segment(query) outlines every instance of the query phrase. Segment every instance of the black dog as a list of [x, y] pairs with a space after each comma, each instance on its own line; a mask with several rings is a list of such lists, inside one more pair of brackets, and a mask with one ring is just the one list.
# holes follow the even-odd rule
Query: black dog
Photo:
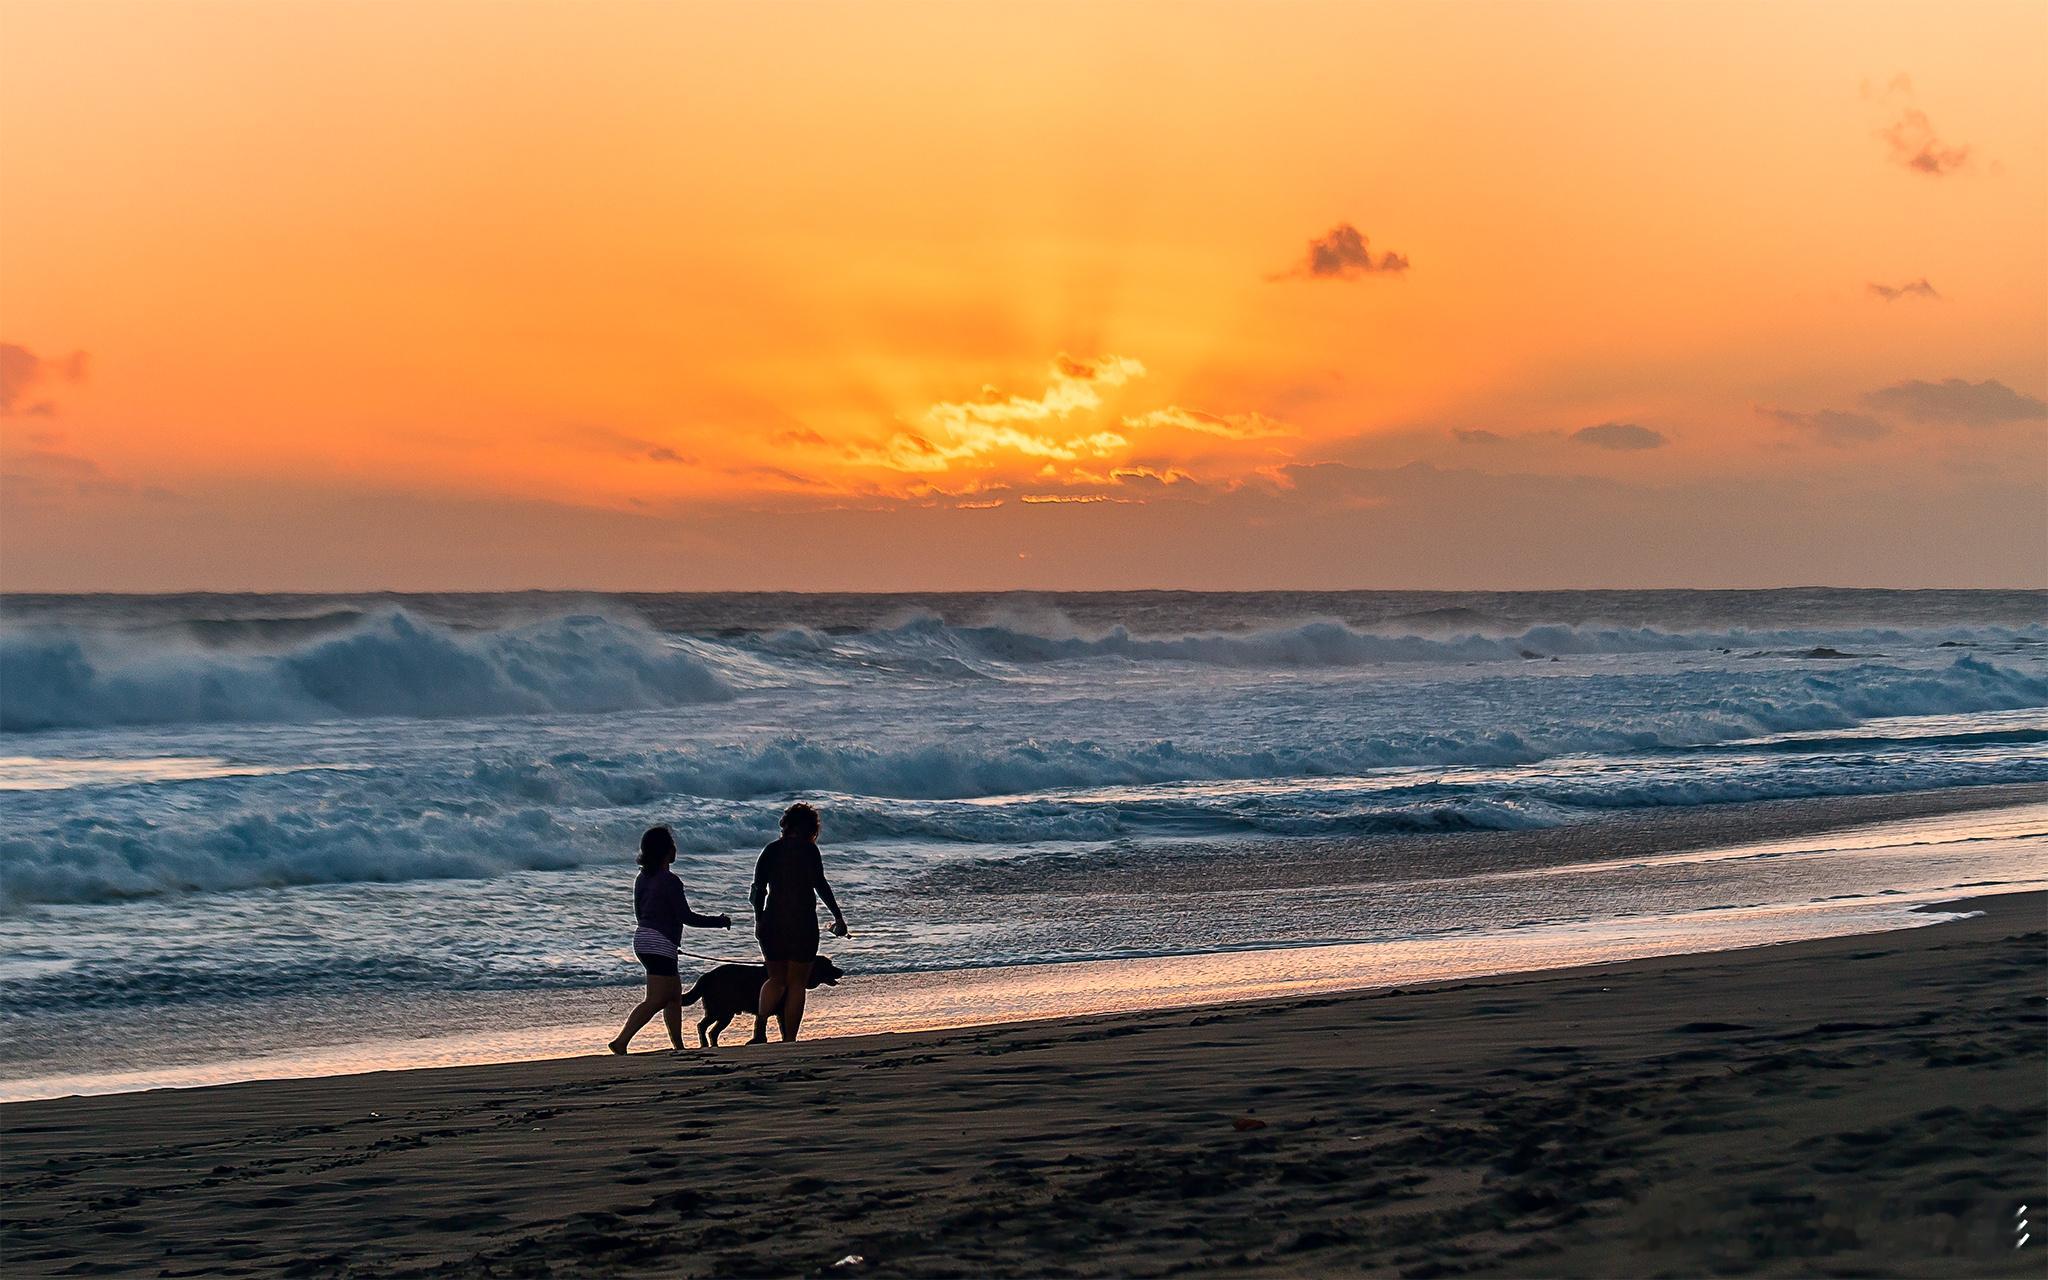
[[[761, 990], [768, 973], [763, 965], [723, 964], [703, 974], [692, 988], [682, 994], [681, 1004], [690, 1005], [702, 1000], [705, 1014], [697, 1025], [701, 1047], [716, 1046], [719, 1034], [740, 1013], [756, 1014]], [[834, 965], [828, 957], [819, 956], [810, 969], [807, 987], [813, 989], [820, 985], [834, 986], [845, 973]]]

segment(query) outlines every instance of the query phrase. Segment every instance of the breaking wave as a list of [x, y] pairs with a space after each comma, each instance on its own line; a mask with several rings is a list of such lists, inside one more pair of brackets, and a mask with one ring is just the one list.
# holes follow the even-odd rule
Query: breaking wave
[[1037, 678], [1055, 664], [1172, 664], [1256, 670], [1338, 669], [1388, 664], [1465, 664], [1717, 651], [1742, 657], [1850, 660], [1942, 646], [1994, 653], [2048, 647], [2048, 627], [1982, 624], [1934, 631], [1879, 628], [1671, 631], [1650, 626], [1540, 625], [1505, 633], [1421, 634], [1372, 630], [1326, 620], [1245, 630], [1145, 636], [1120, 625], [1084, 633], [1055, 610], [965, 626], [922, 613], [892, 626], [822, 631], [799, 627], [709, 635], [663, 632], [634, 617], [583, 615], [469, 625], [388, 608], [256, 618], [28, 626], [0, 633], [0, 731], [215, 722], [295, 722], [384, 716], [445, 718], [648, 710], [723, 699], [741, 690], [864, 681], [929, 683]]
[[1934, 632], [1888, 628], [1667, 631], [1652, 627], [1542, 625], [1507, 634], [1420, 635], [1364, 630], [1328, 619], [1246, 632], [1200, 632], [1175, 636], [1142, 636], [1118, 625], [1098, 634], [1077, 633], [1058, 613], [1049, 613], [1020, 625], [952, 625], [928, 614], [889, 629], [833, 636], [802, 628], [781, 630], [751, 642], [760, 649], [793, 658], [859, 660], [871, 663], [950, 660], [980, 670], [987, 664], [1027, 665], [1108, 659], [1249, 668], [1349, 667], [1384, 663], [1470, 663], [1587, 656], [1723, 651], [1772, 656], [1848, 659], [1939, 644], [1964, 648], [2048, 645], [2048, 628], [1980, 626]]
[[[908, 643], [928, 634], [954, 642], [969, 654], [1005, 662], [1032, 663], [1103, 658], [1247, 667], [1339, 667], [1377, 663], [1487, 662], [1558, 657], [1724, 650], [1802, 656], [1824, 647], [1845, 658], [1868, 655], [1840, 652], [1843, 645], [1865, 650], [1924, 646], [1929, 637], [1894, 630], [1669, 632], [1653, 628], [1610, 628], [1546, 625], [1509, 635], [1470, 634], [1445, 638], [1364, 632], [1335, 621], [1315, 621], [1292, 627], [1241, 634], [1204, 633], [1175, 637], [1140, 637], [1119, 626], [1100, 636], [1058, 636], [1004, 627], [945, 627], [934, 622], [919, 622], [889, 634], [892, 640]], [[2045, 637], [2010, 628], [1975, 628], [1949, 643], [1974, 646], [2040, 643]]]
[[0, 905], [97, 901], [279, 885], [489, 877], [620, 859], [645, 824], [671, 822], [687, 855], [719, 858], [760, 843], [780, 806], [799, 794], [823, 798], [835, 846], [895, 845], [910, 841], [1006, 846], [1035, 841], [1101, 842], [1130, 836], [1323, 835], [1551, 826], [1600, 809], [2048, 780], [2043, 720], [1858, 735], [1869, 719], [2014, 711], [2048, 705], [2048, 677], [1966, 655], [1931, 669], [1864, 664], [1734, 686], [1716, 671], [1686, 678], [1689, 697], [1669, 678], [1591, 677], [1601, 696], [1543, 713], [1448, 722], [1448, 703], [1431, 720], [1300, 734], [1276, 725], [1268, 746], [1237, 731], [1118, 740], [988, 735], [876, 744], [796, 735], [767, 740], [563, 748], [544, 736], [429, 753], [396, 765], [138, 783], [99, 790], [90, 806], [63, 792], [15, 792], [0, 845]]
[[731, 692], [714, 671], [655, 631], [598, 617], [567, 617], [522, 627], [466, 633], [395, 610], [357, 620], [345, 629], [274, 653], [231, 652], [129, 633], [61, 628], [26, 629], [0, 636], [0, 728], [9, 731], [214, 721], [285, 722], [380, 716], [453, 717], [616, 711], [720, 700]]

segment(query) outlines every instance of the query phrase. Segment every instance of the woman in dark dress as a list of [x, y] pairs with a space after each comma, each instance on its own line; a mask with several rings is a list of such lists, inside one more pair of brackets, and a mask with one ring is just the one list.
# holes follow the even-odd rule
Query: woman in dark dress
[[682, 927], [730, 928], [730, 918], [724, 915], [704, 915], [690, 909], [682, 881], [670, 869], [678, 850], [672, 833], [666, 825], [647, 829], [640, 841], [639, 865], [642, 869], [635, 883], [636, 930], [633, 947], [647, 974], [647, 997], [630, 1013], [620, 1034], [608, 1046], [612, 1054], [625, 1054], [634, 1035], [658, 1012], [663, 1013], [672, 1045], [677, 1052], [682, 1052], [680, 986], [677, 960]]
[[810, 969], [818, 954], [819, 932], [815, 901], [821, 898], [833, 915], [832, 934], [847, 938], [848, 929], [825, 876], [817, 840], [821, 821], [811, 805], [800, 803], [790, 806], [781, 818], [782, 837], [765, 848], [758, 861], [750, 896], [767, 973], [760, 995], [753, 1041], [765, 1042], [768, 1017], [778, 1017], [782, 1041], [796, 1040], [803, 1013]]

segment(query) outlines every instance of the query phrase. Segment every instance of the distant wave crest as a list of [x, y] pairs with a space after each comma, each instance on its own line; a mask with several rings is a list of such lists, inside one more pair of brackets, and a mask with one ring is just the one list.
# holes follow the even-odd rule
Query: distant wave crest
[[645, 627], [585, 615], [506, 629], [464, 632], [393, 610], [357, 619], [345, 629], [270, 653], [224, 651], [137, 633], [56, 628], [23, 629], [0, 636], [0, 729], [9, 731], [211, 721], [283, 722], [380, 716], [451, 717], [618, 711], [724, 699], [731, 691], [707, 664]]
[[967, 661], [1030, 664], [1101, 659], [1178, 662], [1227, 667], [1270, 668], [1346, 667], [1382, 663], [1491, 662], [1566, 657], [1722, 650], [1784, 656], [1856, 657], [1887, 649], [1921, 648], [1945, 641], [1960, 647], [2048, 644], [2048, 631], [2031, 627], [1981, 626], [1934, 632], [1888, 628], [1668, 631], [1660, 628], [1549, 624], [1506, 634], [1475, 632], [1435, 636], [1365, 630], [1327, 619], [1246, 632], [1203, 632], [1172, 636], [1144, 636], [1118, 625], [1098, 634], [1080, 634], [1055, 613], [1014, 625], [950, 626], [934, 616], [921, 616], [895, 628], [845, 637], [827, 637], [799, 629], [765, 637], [763, 646], [793, 655], [933, 656], [946, 653]]
[[337, 718], [498, 716], [653, 709], [723, 699], [748, 688], [895, 680], [921, 682], [1009, 680], [1061, 664], [1179, 664], [1235, 669], [1310, 670], [1393, 664], [1463, 664], [1713, 651], [1768, 657], [1851, 659], [1950, 644], [1970, 651], [2048, 645], [2048, 628], [1992, 625], [1943, 630], [1854, 629], [1670, 631], [1648, 626], [1538, 625], [1507, 634], [1381, 632], [1326, 619], [1254, 630], [1145, 635], [1120, 625], [1085, 633], [1056, 611], [1043, 610], [976, 625], [951, 624], [922, 613], [892, 626], [823, 632], [799, 626], [715, 636], [666, 633], [630, 617], [581, 615], [464, 626], [389, 608], [235, 620], [189, 620], [178, 624], [17, 627], [0, 634], [0, 731], [205, 722], [294, 722]]

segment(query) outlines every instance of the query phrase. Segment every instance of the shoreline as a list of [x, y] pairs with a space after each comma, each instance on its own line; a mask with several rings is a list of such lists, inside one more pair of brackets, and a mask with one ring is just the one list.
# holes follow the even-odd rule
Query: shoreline
[[[1382, 990], [934, 1032], [831, 1039], [712, 1055], [600, 1057], [10, 1104], [0, 1110], [8, 1139], [6, 1253], [16, 1274], [111, 1273], [161, 1265], [168, 1274], [608, 1274], [655, 1263], [687, 1275], [810, 1274], [857, 1253], [871, 1274], [1617, 1274], [1827, 1270], [1871, 1275], [2032, 1274], [2002, 1232], [2004, 1215], [2031, 1195], [2048, 1135], [2039, 967], [2048, 894], [1971, 898], [1972, 916], [1907, 931]], [[810, 1208], [795, 1222], [780, 1202], [794, 1194]]]
[[[928, 1032], [1111, 1013], [1132, 1013], [1541, 971], [1661, 955], [1696, 954], [1917, 926], [1909, 911], [1940, 896], [1965, 896], [1965, 886], [1945, 884], [1931, 891], [1744, 906], [1597, 921], [1530, 922], [1511, 928], [1362, 942], [1302, 942], [1163, 954], [865, 974], [858, 972], [839, 990], [819, 990], [807, 1029], [814, 1038], [835, 1040], [889, 1031]], [[1262, 889], [1282, 891], [1344, 875], [1393, 879], [1456, 865], [1456, 877], [1415, 882], [1431, 891], [1471, 892], [1489, 882], [1557, 873], [1560, 858], [1585, 858], [1589, 867], [1703, 859], [1875, 839], [1896, 828], [1904, 842], [1961, 824], [1990, 823], [2048, 804], [2048, 785], [2028, 784], [1853, 797], [1751, 802], [1714, 811], [1624, 810], [1609, 821], [1536, 831], [1444, 834], [1286, 849], [1259, 865]], [[3, 1102], [225, 1085], [260, 1080], [341, 1078], [378, 1070], [437, 1070], [578, 1057], [607, 1038], [638, 988], [623, 986], [453, 996], [450, 1033], [433, 1037], [339, 1039], [271, 1053], [78, 1072], [48, 1071], [0, 1077]], [[142, 1028], [123, 1049], [147, 1061], [150, 1032]], [[751, 1026], [745, 1017], [728, 1030], [728, 1047]], [[1984, 894], [2016, 885], [1969, 885]], [[660, 1044], [658, 1026], [641, 1043]], [[1736, 830], [1753, 839], [1727, 843]]]

